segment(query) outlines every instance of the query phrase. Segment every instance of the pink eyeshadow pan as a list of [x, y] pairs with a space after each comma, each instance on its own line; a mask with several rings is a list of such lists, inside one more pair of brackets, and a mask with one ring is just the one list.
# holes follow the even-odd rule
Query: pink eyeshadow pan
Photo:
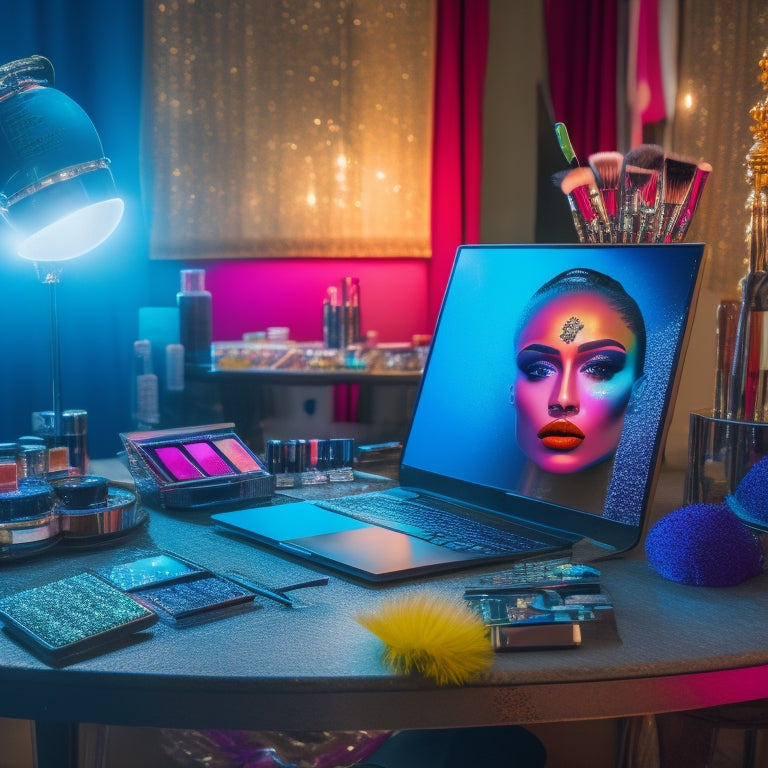
[[211, 476], [221, 475], [234, 474], [234, 470], [208, 442], [197, 442], [193, 443], [185, 444], [184, 447], [206, 473]]
[[232, 462], [235, 467], [242, 472], [254, 470], [261, 470], [262, 468], [239, 441], [233, 438], [222, 438], [214, 443], [219, 450]]
[[178, 447], [174, 446], [164, 446], [155, 449], [156, 456], [167, 471], [177, 480], [185, 480], [204, 477], [200, 471]]

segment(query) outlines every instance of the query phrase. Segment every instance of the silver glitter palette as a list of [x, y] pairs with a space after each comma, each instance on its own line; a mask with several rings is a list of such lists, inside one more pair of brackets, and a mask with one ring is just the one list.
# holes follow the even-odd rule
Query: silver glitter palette
[[0, 618], [6, 632], [49, 665], [62, 666], [83, 657], [110, 650], [133, 634], [149, 627], [157, 622], [158, 616], [131, 596], [122, 592], [93, 574], [84, 573], [9, 595], [0, 600]]

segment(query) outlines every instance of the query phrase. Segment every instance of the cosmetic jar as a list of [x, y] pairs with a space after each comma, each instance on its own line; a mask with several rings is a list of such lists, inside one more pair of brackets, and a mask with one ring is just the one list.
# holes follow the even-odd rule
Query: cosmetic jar
[[60, 536], [60, 525], [56, 509], [54, 492], [51, 485], [39, 478], [19, 478], [16, 489], [0, 491], [0, 561], [31, 556], [56, 544]]
[[53, 480], [52, 484], [56, 499], [63, 543], [80, 543], [94, 541], [119, 535], [134, 528], [146, 519], [146, 511], [136, 504], [136, 496], [131, 491], [109, 487], [107, 479], [96, 475], [78, 475]]

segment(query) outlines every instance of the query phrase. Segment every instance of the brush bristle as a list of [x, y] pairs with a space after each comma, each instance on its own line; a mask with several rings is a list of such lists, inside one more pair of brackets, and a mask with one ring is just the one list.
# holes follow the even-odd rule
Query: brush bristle
[[590, 166], [594, 173], [599, 188], [604, 189], [614, 189], [618, 188], [620, 181], [621, 170], [624, 158], [620, 152], [614, 151], [606, 151], [592, 154], [588, 158]]
[[625, 189], [642, 189], [653, 181], [654, 173], [649, 169], [632, 165], [625, 165], [623, 172]]
[[651, 170], [652, 171], [661, 171], [663, 167], [664, 157], [664, 151], [661, 146], [653, 144], [643, 144], [631, 150], [625, 155], [624, 160], [625, 166], [634, 166]]
[[463, 600], [451, 598], [421, 590], [417, 592], [385, 601], [377, 613], [358, 616], [357, 621], [385, 643], [383, 660], [387, 667], [397, 674], [417, 673], [433, 680], [440, 685], [454, 684], [459, 685], [492, 665], [494, 655], [485, 626], [480, 616], [471, 610]]
[[565, 176], [561, 183], [561, 189], [566, 195], [569, 194], [579, 187], [586, 186], [597, 189], [595, 175], [590, 168], [585, 166], [570, 170]]
[[697, 171], [697, 163], [675, 155], [668, 155], [664, 162], [664, 176], [663, 185], [665, 202], [673, 204], [683, 204]]

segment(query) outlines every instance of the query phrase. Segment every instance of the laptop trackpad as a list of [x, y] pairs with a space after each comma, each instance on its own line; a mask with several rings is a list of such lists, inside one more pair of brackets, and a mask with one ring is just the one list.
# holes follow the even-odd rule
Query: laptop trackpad
[[273, 506], [252, 508], [216, 514], [211, 517], [214, 522], [247, 534], [255, 535], [263, 539], [279, 542], [285, 540], [363, 527], [367, 524], [321, 508], [309, 502], [294, 502]]
[[449, 562], [458, 562], [474, 559], [478, 554], [456, 552], [392, 530], [373, 526], [333, 533], [299, 538], [281, 543], [288, 552], [294, 549], [302, 553], [313, 554], [358, 570], [373, 574], [385, 574]]

